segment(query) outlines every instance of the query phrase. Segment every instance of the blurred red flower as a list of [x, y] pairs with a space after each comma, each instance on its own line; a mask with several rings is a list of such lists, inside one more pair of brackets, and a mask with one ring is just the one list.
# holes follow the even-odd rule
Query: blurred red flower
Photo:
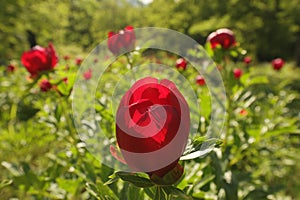
[[128, 26], [123, 29], [125, 30], [121, 30], [117, 33], [113, 32], [109, 32], [108, 35], [108, 47], [109, 49], [113, 54], [118, 55], [121, 53], [128, 51], [133, 50], [135, 43], [136, 38], [133, 26]]
[[[162, 178], [168, 173], [176, 174], [172, 180], [177, 181], [181, 176], [183, 172], [183, 168], [178, 163], [179, 158], [182, 154], [188, 139], [190, 123], [189, 108], [187, 103], [182, 95], [176, 87], [173, 82], [165, 79], [159, 83], [157, 79], [151, 77], [147, 77], [137, 81], [124, 95], [119, 105], [116, 116], [116, 134], [117, 142], [120, 148], [125, 161], [133, 170], [147, 172], [150, 177], [158, 177]], [[160, 154], [149, 155], [145, 161], [145, 154], [154, 152], [162, 150]], [[171, 158], [170, 162], [163, 165], [158, 164], [170, 159]], [[146, 170], [150, 166], [154, 166], [157, 169]]]
[[48, 46], [48, 47], [45, 48], [38, 46], [33, 47], [31, 50], [23, 53], [21, 59], [22, 63], [30, 74], [32, 78], [33, 77], [37, 76], [40, 72], [45, 71], [52, 70], [55, 66], [57, 64], [58, 60], [55, 50], [52, 44], [50, 42]]
[[15, 71], [16, 67], [14, 66], [15, 65], [9, 64], [6, 69], [6, 71], [11, 73]]
[[180, 58], [176, 60], [176, 67], [177, 69], [181, 69], [185, 70], [187, 66], [187, 61], [185, 59], [181, 58]]
[[52, 87], [52, 84], [48, 81], [50, 80], [44, 79], [39, 83], [39, 86], [41, 90], [41, 91], [45, 92], [49, 91]]
[[248, 115], [248, 111], [244, 109], [240, 110], [239, 114], [242, 116], [244, 116]]
[[238, 79], [242, 76], [243, 73], [241, 69], [237, 68], [236, 67], [233, 71], [234, 76], [237, 80]]
[[205, 79], [200, 75], [199, 74], [196, 78], [196, 83], [201, 86], [205, 85]]
[[223, 49], [227, 49], [233, 46], [235, 46], [236, 42], [234, 34], [232, 31], [226, 28], [222, 28], [220, 29], [219, 29], [214, 32], [210, 33], [207, 39], [208, 42], [210, 42], [211, 46], [213, 49], [217, 47], [219, 44]]
[[81, 64], [83, 60], [83, 59], [78, 57], [78, 58], [75, 59], [76, 66], [77, 64], [78, 66], [81, 65]]
[[281, 58], [277, 58], [272, 60], [272, 65], [274, 70], [279, 70], [283, 67], [284, 63], [284, 60]]
[[68, 55], [66, 55], [62, 58], [66, 61], [70, 59], [70, 56]]
[[252, 62], [252, 58], [250, 56], [246, 56], [243, 61], [244, 63], [248, 65], [249, 64]]
[[84, 72], [83, 76], [85, 80], [89, 80], [92, 76], [92, 71], [93, 70], [89, 69], [85, 72]]
[[61, 80], [65, 83], [68, 84], [68, 77], [65, 77]]

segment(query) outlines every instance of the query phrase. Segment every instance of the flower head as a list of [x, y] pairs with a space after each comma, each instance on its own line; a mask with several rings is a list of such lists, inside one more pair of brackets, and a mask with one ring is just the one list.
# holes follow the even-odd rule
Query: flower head
[[243, 62], [247, 65], [248, 65], [252, 62], [252, 58], [250, 56], [246, 56], [243, 60]]
[[121, 30], [117, 33], [113, 32], [109, 32], [108, 35], [108, 47], [111, 52], [116, 55], [118, 55], [123, 52], [133, 50], [135, 43], [136, 38], [133, 26], [128, 26], [123, 29], [125, 30]]
[[274, 70], [279, 70], [283, 67], [284, 63], [284, 60], [281, 58], [277, 58], [273, 60], [272, 61], [272, 65]]
[[43, 92], [46, 92], [50, 90], [52, 88], [52, 84], [48, 81], [50, 80], [44, 79], [39, 83], [40, 90]]
[[81, 64], [83, 60], [82, 58], [78, 57], [75, 59], [76, 66], [77, 64], [78, 66], [81, 65]]
[[83, 73], [83, 76], [85, 80], [87, 80], [91, 79], [92, 75], [92, 71], [93, 70], [89, 69], [87, 71]]
[[9, 64], [6, 69], [6, 71], [11, 73], [15, 71], [16, 70], [16, 66], [11, 64]]
[[45, 47], [36, 46], [32, 48], [32, 49], [28, 51], [23, 53], [21, 59], [22, 63], [30, 74], [33, 77], [39, 74], [40, 72], [45, 71], [52, 70], [55, 66], [57, 64], [58, 60], [55, 50], [52, 44], [50, 42], [48, 46], [49, 47], [43, 48]]
[[201, 86], [205, 85], [205, 79], [200, 75], [199, 74], [196, 78], [196, 83]]
[[165, 79], [160, 81], [151, 77], [147, 77], [136, 82], [124, 95], [119, 105], [116, 116], [116, 136], [118, 144], [125, 161], [131, 169], [148, 173], [150, 177], [158, 177], [162, 178], [169, 173], [174, 173], [174, 182], [180, 178], [183, 172], [179, 166], [178, 162], [179, 158], [182, 154], [188, 139], [190, 123], [189, 108], [184, 98], [173, 83]]
[[237, 80], [238, 79], [242, 76], [243, 72], [241, 69], [237, 68], [236, 67], [233, 71], [234, 76]]
[[223, 49], [227, 49], [233, 46], [235, 46], [236, 42], [234, 34], [232, 31], [226, 28], [222, 28], [220, 29], [219, 29], [214, 32], [210, 33], [207, 39], [208, 42], [210, 42], [211, 46], [213, 49], [217, 47], [219, 44]]
[[180, 58], [176, 60], [176, 67], [177, 69], [181, 69], [185, 70], [187, 66], [187, 61], [185, 59], [181, 58]]

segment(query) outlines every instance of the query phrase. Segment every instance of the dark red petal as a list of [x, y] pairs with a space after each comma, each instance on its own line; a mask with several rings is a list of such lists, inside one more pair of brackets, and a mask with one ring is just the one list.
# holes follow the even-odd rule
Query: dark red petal
[[[161, 124], [161, 120], [155, 115], [160, 115], [155, 110], [148, 112], [148, 113], [153, 120], [149, 123], [156, 123], [158, 127], [163, 127], [158, 133], [151, 131], [157, 131], [157, 129], [149, 130], [143, 129], [147, 132], [136, 132], [137, 128], [133, 127], [125, 131], [131, 131], [144, 136], [148, 134], [152, 134], [156, 133], [155, 135], [147, 138], [142, 138], [134, 137], [125, 132], [119, 128], [117, 121], [117, 129], [116, 133], [118, 143], [121, 149], [132, 152], [141, 153], [151, 152], [159, 149], [168, 144], [177, 133], [180, 122], [180, 117], [176, 109], [170, 106], [164, 106], [164, 109], [166, 109], [167, 117], [165, 120], [165, 124]], [[122, 119], [121, 115], [118, 119]], [[122, 112], [118, 114], [123, 114]]]
[[54, 47], [52, 43], [49, 43], [48, 47], [47, 51], [48, 50], [49, 55], [50, 59], [50, 63], [48, 64], [52, 67], [49, 69], [53, 68], [54, 68], [54, 67], [57, 63], [58, 62], [58, 58], [55, 51]]

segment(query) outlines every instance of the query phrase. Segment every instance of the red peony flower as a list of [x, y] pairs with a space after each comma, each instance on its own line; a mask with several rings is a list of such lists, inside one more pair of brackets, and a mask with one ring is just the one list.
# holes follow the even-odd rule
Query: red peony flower
[[15, 71], [16, 67], [14, 66], [15, 65], [9, 64], [6, 69], [6, 71], [11, 73]]
[[272, 61], [272, 65], [274, 70], [279, 70], [283, 67], [284, 63], [284, 60], [281, 58], [277, 58], [273, 60]]
[[180, 68], [184, 70], [186, 69], [187, 65], [187, 61], [185, 59], [181, 58], [180, 58], [176, 60], [176, 68], [180, 69]]
[[214, 32], [210, 33], [207, 39], [208, 42], [210, 42], [211, 46], [213, 49], [217, 47], [216, 46], [220, 45], [223, 49], [227, 49], [233, 46], [235, 46], [236, 42], [234, 34], [232, 31], [226, 28], [223, 28], [219, 29]]
[[81, 65], [81, 64], [83, 60], [83, 59], [78, 57], [78, 58], [75, 59], [76, 66], [77, 64], [78, 66]]
[[201, 86], [205, 85], [205, 79], [200, 75], [199, 74], [196, 78], [196, 83]]
[[50, 80], [44, 79], [39, 83], [39, 86], [41, 90], [41, 91], [45, 92], [49, 91], [52, 87], [52, 84], [48, 81]]
[[111, 52], [116, 55], [118, 55], [123, 52], [133, 50], [135, 45], [135, 42], [136, 38], [133, 26], [128, 26], [123, 29], [125, 30], [121, 30], [117, 33], [111, 32], [108, 33], [108, 47]]
[[251, 57], [250, 56], [246, 56], [243, 61], [246, 65], [249, 65], [252, 61]]
[[238, 79], [242, 76], [243, 73], [241, 69], [237, 68], [236, 67], [233, 71], [234, 76], [237, 80]]
[[85, 80], [89, 80], [92, 76], [92, 70], [91, 69], [87, 70], [86, 72], [84, 72], [83, 76]]
[[55, 50], [52, 44], [50, 43], [49, 43], [48, 47], [45, 48], [38, 46], [33, 47], [30, 51], [24, 52], [21, 58], [22, 63], [30, 74], [31, 74], [31, 77], [37, 76], [40, 72], [45, 71], [52, 70], [55, 66], [57, 64], [58, 60]]
[[176, 182], [181, 176], [183, 172], [183, 168], [178, 163], [179, 158], [182, 154], [186, 145], [189, 133], [190, 122], [189, 109], [188, 105], [181, 93], [177, 89], [173, 82], [165, 79], [160, 81], [151, 77], [147, 77], [136, 82], [124, 95], [119, 105], [116, 116], [116, 134], [117, 142], [120, 148], [125, 161], [132, 170], [137, 171], [147, 172], [152, 179], [158, 178], [162, 178], [167, 174], [171, 174], [172, 179], [171, 182]]

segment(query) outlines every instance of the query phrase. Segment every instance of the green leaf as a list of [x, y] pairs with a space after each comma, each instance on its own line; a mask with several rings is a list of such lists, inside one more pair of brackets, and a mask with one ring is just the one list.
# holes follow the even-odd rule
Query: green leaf
[[187, 200], [192, 200], [192, 197], [188, 196], [185, 192], [173, 186], [165, 186], [167, 187], [163, 187], [163, 189], [168, 195], [173, 197], [172, 200], [175, 196], [176, 199]]
[[75, 195], [82, 181], [81, 179], [69, 179], [57, 178], [56, 181], [58, 183], [59, 187], [63, 189], [69, 193], [73, 195]]
[[4, 161], [3, 162], [2, 160], [1, 165], [7, 169], [13, 176], [20, 176], [24, 174], [21, 170], [16, 167], [18, 166], [16, 166], [11, 163]]
[[13, 180], [9, 180], [5, 179], [6, 180], [2, 180], [0, 183], [0, 190], [3, 188], [8, 186], [12, 184], [13, 182]]
[[125, 181], [129, 182], [138, 187], [150, 187], [154, 186], [154, 183], [151, 182], [150, 179], [148, 179], [139, 175], [138, 173], [119, 172], [115, 172], [116, 176], [120, 177], [123, 181]]
[[251, 79], [248, 73], [246, 77], [246, 73], [241, 79], [241, 82], [244, 84], [242, 85], [249, 86], [257, 84], [265, 84], [269, 83], [269, 81], [267, 77], [265, 76], [259, 76], [251, 77]]
[[201, 191], [196, 193], [195, 193], [192, 195], [193, 197], [199, 199], [197, 198], [201, 199], [205, 199], [205, 192]]
[[36, 115], [36, 113], [40, 111], [40, 109], [34, 108], [33, 105], [28, 105], [23, 102], [19, 102], [17, 112], [17, 118], [22, 121], [26, 121], [32, 118]]
[[237, 58], [239, 55], [237, 51], [235, 50], [231, 50], [230, 53], [231, 56], [235, 58]]
[[209, 175], [207, 176], [202, 179], [201, 180], [197, 185], [198, 188], [201, 188], [210, 182], [215, 178], [215, 175]]
[[220, 145], [222, 142], [221, 140], [213, 138], [211, 139], [209, 139], [204, 142], [204, 138], [196, 138], [192, 143], [192, 145], [189, 145], [183, 155], [180, 159], [181, 160], [188, 160], [206, 156], [207, 155], [216, 147]]
[[109, 185], [119, 180], [121, 178], [119, 177], [114, 174], [108, 177], [110, 178], [106, 183], [105, 181], [104, 185]]
[[147, 195], [152, 199], [154, 199], [156, 188], [154, 187], [148, 187], [143, 189], [146, 194]]
[[157, 186], [156, 188], [155, 195], [153, 200], [167, 200], [167, 199], [166, 195], [161, 186]]
[[133, 185], [129, 185], [128, 190], [128, 199], [138, 199], [136, 200], [140, 199], [144, 199], [143, 196], [142, 189], [137, 187]]
[[55, 107], [54, 115], [57, 121], [58, 122], [59, 122], [62, 114], [62, 109], [60, 105], [58, 103]]

